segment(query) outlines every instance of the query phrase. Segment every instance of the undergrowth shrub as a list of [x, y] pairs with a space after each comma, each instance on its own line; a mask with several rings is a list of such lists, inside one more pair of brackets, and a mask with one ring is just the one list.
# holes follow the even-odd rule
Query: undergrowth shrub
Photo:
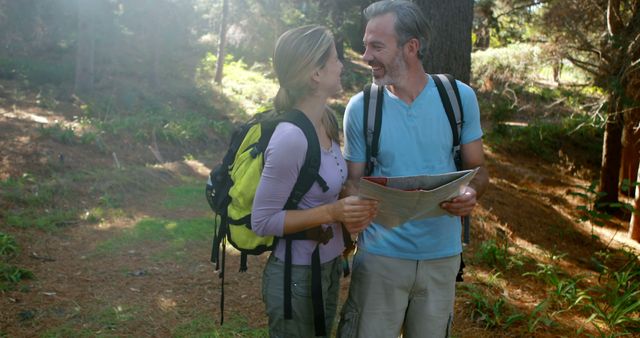
[[472, 66], [471, 71], [473, 75], [475, 88], [480, 88], [487, 85], [489, 81], [497, 84], [495, 85], [511, 82], [521, 83], [532, 79], [532, 74], [535, 74], [537, 69], [545, 63], [541, 48], [539, 46], [523, 43], [519, 43], [500, 48], [492, 48], [472, 53]]
[[598, 279], [600, 283], [585, 290], [580, 294], [584, 310], [592, 315], [586, 321], [595, 327], [602, 336], [636, 335], [640, 334], [640, 266], [637, 255], [627, 252], [627, 261], [620, 268], [610, 269], [605, 269]]
[[[269, 105], [276, 93], [278, 88], [277, 81], [267, 75], [271, 73], [271, 66], [260, 63], [255, 63], [250, 66], [240, 59], [236, 59], [233, 55], [227, 53], [223, 69], [224, 75], [220, 89], [222, 93], [239, 107], [241, 111], [237, 112], [226, 112], [232, 114], [247, 114], [252, 115], [262, 110]], [[208, 81], [210, 86], [217, 90], [218, 86], [212, 80], [215, 74], [217, 56], [209, 52], [206, 57], [202, 60], [198, 70], [199, 76], [203, 81]]]
[[56, 179], [38, 179], [28, 174], [26, 174], [18, 178], [10, 177], [7, 179], [0, 181], [0, 201], [4, 207], [0, 211], [0, 215], [4, 220], [6, 225], [11, 226], [24, 228], [33, 227], [50, 230], [62, 226], [75, 222], [76, 217], [74, 208], [61, 207], [58, 202], [66, 197], [69, 191], [62, 182]]
[[[583, 152], [598, 157], [601, 151], [602, 138], [604, 129], [600, 126], [590, 124], [590, 117], [583, 114], [564, 118], [559, 122], [535, 120], [525, 126], [502, 126], [499, 132], [490, 133], [486, 136], [488, 143], [504, 151], [518, 153], [532, 153], [549, 162], [559, 161], [562, 150], [566, 153], [566, 149], [579, 149]], [[584, 165], [589, 163], [581, 163]]]
[[26, 80], [33, 85], [51, 84], [58, 85], [62, 83], [72, 83], [75, 75], [75, 69], [73, 64], [61, 62], [55, 63], [29, 58], [12, 58], [2, 57], [0, 60], [0, 77], [15, 79], [21, 78]]
[[524, 319], [525, 315], [518, 311], [510, 305], [506, 298], [502, 296], [496, 297], [477, 286], [470, 284], [464, 284], [462, 290], [462, 294], [468, 297], [469, 310], [471, 311], [471, 318], [475, 321], [484, 326], [485, 329], [506, 329]]
[[19, 248], [14, 238], [10, 235], [0, 231], [0, 291], [4, 291], [12, 289], [15, 285], [23, 279], [29, 279], [34, 277], [33, 273], [25, 269], [16, 266], [9, 263], [10, 259], [17, 255]]

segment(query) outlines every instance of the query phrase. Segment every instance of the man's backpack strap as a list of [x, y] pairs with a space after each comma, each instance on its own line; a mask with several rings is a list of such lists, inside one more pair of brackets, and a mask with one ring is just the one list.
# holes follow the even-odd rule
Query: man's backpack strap
[[462, 169], [461, 155], [460, 151], [461, 139], [461, 132], [463, 120], [463, 112], [459, 95], [459, 93], [455, 79], [450, 74], [434, 74], [432, 77], [435, 83], [445, 110], [447, 114], [453, 135], [453, 150], [455, 165], [458, 170]]
[[363, 128], [365, 140], [365, 152], [366, 160], [365, 175], [371, 175], [376, 164], [379, 147], [379, 141], [382, 117], [382, 109], [384, 94], [384, 87], [381, 87], [375, 84], [370, 84], [365, 86], [363, 90], [364, 100]]
[[[464, 119], [462, 106], [459, 91], [455, 79], [450, 74], [433, 74], [432, 76], [437, 88], [443, 105], [450, 123], [453, 135], [453, 154], [454, 160], [457, 170], [462, 170], [461, 137], [461, 130]], [[470, 220], [469, 216], [462, 217], [463, 231], [463, 243], [468, 244], [470, 240]], [[456, 277], [456, 282], [462, 282], [465, 265], [461, 255], [460, 267]]]
[[[464, 119], [460, 96], [456, 81], [450, 74], [435, 74], [431, 76], [433, 78], [439, 93], [450, 123], [453, 135], [453, 154], [455, 163], [457, 170], [462, 170], [461, 137], [461, 131]], [[470, 240], [470, 224], [469, 215], [462, 218], [463, 228], [463, 240], [466, 245]]]

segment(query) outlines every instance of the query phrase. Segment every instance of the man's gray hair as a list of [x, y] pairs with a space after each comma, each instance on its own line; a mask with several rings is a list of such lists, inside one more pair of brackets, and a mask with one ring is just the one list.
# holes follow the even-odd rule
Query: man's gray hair
[[385, 0], [376, 2], [368, 6], [363, 12], [366, 19], [368, 21], [375, 17], [391, 13], [395, 14], [396, 20], [394, 26], [398, 41], [398, 47], [402, 46], [411, 39], [415, 38], [419, 40], [420, 45], [418, 53], [418, 57], [422, 60], [426, 52], [427, 42], [426, 38], [429, 31], [429, 25], [427, 21], [419, 7], [411, 1], [397, 0]]

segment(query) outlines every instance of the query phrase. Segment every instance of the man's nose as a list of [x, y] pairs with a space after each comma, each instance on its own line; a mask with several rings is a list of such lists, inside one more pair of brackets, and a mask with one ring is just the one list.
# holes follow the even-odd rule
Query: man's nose
[[373, 58], [372, 56], [369, 48], [366, 48], [364, 53], [363, 53], [361, 57], [363, 61], [368, 62], [372, 60], [373, 60]]

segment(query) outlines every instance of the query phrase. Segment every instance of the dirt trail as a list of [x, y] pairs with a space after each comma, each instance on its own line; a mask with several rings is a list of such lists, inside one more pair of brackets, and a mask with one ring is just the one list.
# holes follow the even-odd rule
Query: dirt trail
[[[124, 202], [125, 215], [94, 224], [82, 221], [51, 232], [31, 228], [23, 229], [2, 226], [2, 230], [14, 236], [20, 246], [20, 254], [11, 262], [35, 273], [36, 279], [22, 282], [16, 290], [0, 293], [0, 332], [10, 337], [36, 337], [54, 329], [62, 336], [97, 336], [164, 337], [176, 334], [176, 329], [192, 322], [219, 318], [220, 281], [209, 262], [210, 242], [202, 240], [186, 243], [177, 259], [158, 259], [158, 255], [171, 249], [171, 243], [159, 241], [140, 241], [121, 250], [100, 251], [99, 247], [148, 218], [187, 219], [211, 216], [203, 199], [201, 205], [175, 210], [168, 209], [161, 203], [166, 197], [165, 185], [130, 195]], [[593, 252], [604, 248], [603, 243], [590, 241], [590, 227], [575, 224], [578, 201], [566, 194], [575, 184], [586, 186], [587, 182], [528, 156], [499, 154], [487, 148], [487, 161], [492, 183], [473, 219], [473, 241], [464, 254], [469, 262], [481, 241], [502, 233], [512, 242], [535, 254], [542, 251], [567, 253], [562, 264], [570, 273], [585, 272], [593, 268], [589, 259]], [[38, 136], [39, 122], [32, 116], [47, 116], [44, 111], [21, 111], [20, 115], [3, 108], [0, 115], [0, 152], [2, 163], [0, 178], [27, 172], [38, 174], [41, 167], [55, 162], [58, 154], [65, 154], [67, 159], [61, 170], [80, 170], [94, 166], [113, 166], [111, 156], [86, 146], [61, 144]], [[246, 316], [248, 327], [265, 327], [266, 319], [260, 295], [260, 279], [266, 256], [250, 257], [248, 273], [237, 273], [239, 258], [231, 251], [227, 260], [225, 316], [228, 322], [235, 322], [239, 315]], [[512, 294], [516, 305], [531, 310], [544, 292], [544, 285], [532, 284], [518, 274], [506, 275], [505, 294]], [[156, 169], [166, 186], [178, 185], [185, 176], [204, 182], [208, 164], [194, 161], [167, 163]], [[519, 335], [486, 330], [469, 319], [467, 300], [458, 296], [454, 334], [461, 337], [490, 337]], [[573, 335], [579, 324], [567, 317], [559, 326], [536, 336]], [[467, 284], [476, 281], [487, 271], [472, 265], [467, 269]], [[138, 148], [121, 147], [122, 158], [135, 159]], [[94, 205], [93, 194], [79, 194], [77, 203]], [[600, 229], [601, 237], [612, 237], [617, 229]], [[637, 250], [638, 246], [632, 243], [613, 241], [614, 246], [628, 245]], [[348, 279], [343, 281], [343, 299], [347, 291]], [[616, 236], [621, 239], [626, 231], [623, 227]], [[147, 177], [153, 182], [158, 182], [159, 177]]]

